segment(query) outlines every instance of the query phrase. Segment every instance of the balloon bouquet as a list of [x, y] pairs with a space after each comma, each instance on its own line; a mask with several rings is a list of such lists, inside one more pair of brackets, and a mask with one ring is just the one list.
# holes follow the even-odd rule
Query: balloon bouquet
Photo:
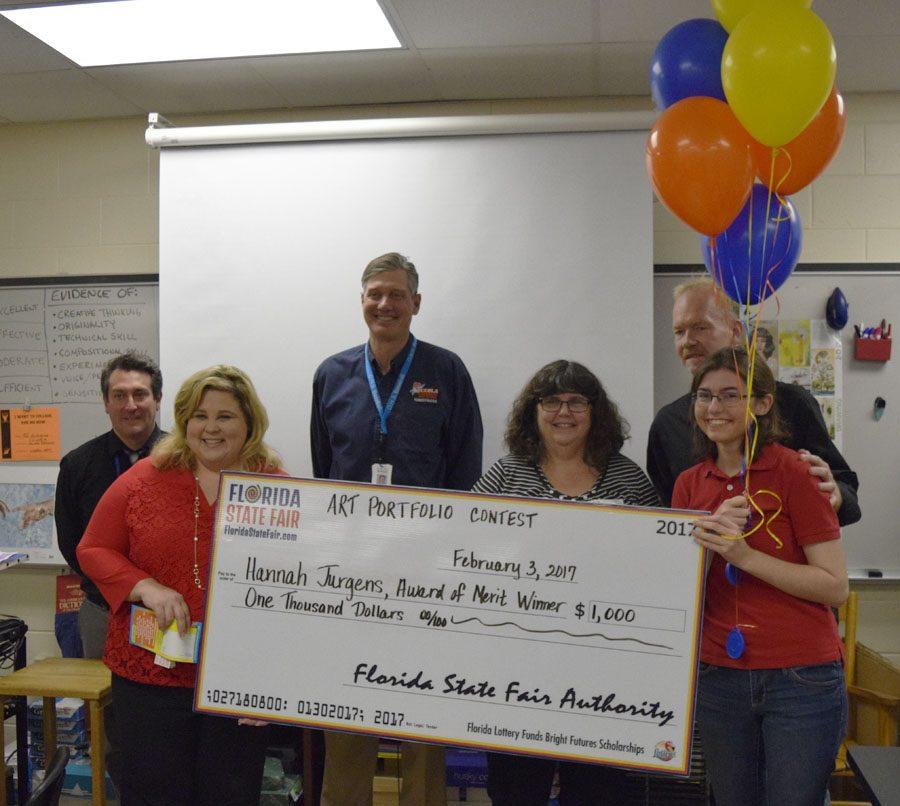
[[658, 198], [677, 216], [704, 236], [702, 250], [706, 267], [724, 293], [741, 305], [748, 340], [752, 331], [744, 307], [763, 303], [790, 276], [800, 254], [803, 233], [799, 216], [788, 196], [805, 187], [822, 172], [839, 148], [845, 125], [845, 104], [834, 83], [836, 56], [832, 36], [820, 18], [809, 9], [813, 0], [710, 0], [717, 19], [691, 19], [676, 25], [661, 39], [652, 58], [650, 76], [652, 96], [661, 113], [650, 131], [646, 149], [646, 167]]
[[[646, 166], [657, 197], [679, 218], [706, 237], [701, 240], [704, 262], [717, 287], [738, 304], [751, 363], [747, 380], [746, 443], [743, 474], [751, 507], [762, 516], [762, 510], [749, 492], [749, 469], [755, 450], [755, 418], [750, 408], [759, 324], [764, 302], [787, 280], [799, 257], [803, 237], [799, 216], [788, 196], [805, 187], [822, 172], [839, 148], [845, 126], [845, 104], [835, 85], [836, 57], [832, 36], [820, 18], [809, 9], [813, 0], [710, 0], [717, 19], [690, 19], [675, 26], [663, 36], [653, 55], [650, 72], [651, 95], [661, 112], [650, 132], [646, 148]], [[749, 306], [759, 306], [752, 315]]]

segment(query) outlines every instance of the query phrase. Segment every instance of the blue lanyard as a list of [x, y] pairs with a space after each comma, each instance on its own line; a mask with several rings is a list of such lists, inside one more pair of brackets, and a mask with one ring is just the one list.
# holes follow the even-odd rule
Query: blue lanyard
[[382, 435], [387, 435], [387, 421], [393, 409], [413, 359], [417, 345], [416, 337], [411, 336], [411, 346], [386, 406], [383, 406], [372, 369], [368, 341], [365, 345], [365, 363], [366, 373], [372, 397], [380, 420], [380, 431]]

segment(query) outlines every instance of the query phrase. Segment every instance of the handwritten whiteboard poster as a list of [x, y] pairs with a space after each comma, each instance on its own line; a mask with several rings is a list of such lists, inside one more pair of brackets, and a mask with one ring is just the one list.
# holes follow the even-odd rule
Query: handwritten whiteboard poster
[[688, 772], [702, 594], [702, 556], [690, 538], [691, 514], [668, 510], [502, 497], [230, 473], [222, 475], [195, 706], [203, 712], [264, 718], [331, 729], [683, 774]]
[[77, 278], [71, 283], [4, 285], [0, 288], [0, 408], [22, 408], [48, 405], [61, 407], [61, 448], [64, 453], [109, 428], [109, 422], [102, 408], [99, 381], [100, 371], [111, 357], [133, 349], [158, 358], [158, 286], [154, 280], [124, 278], [113, 282], [98, 278]]

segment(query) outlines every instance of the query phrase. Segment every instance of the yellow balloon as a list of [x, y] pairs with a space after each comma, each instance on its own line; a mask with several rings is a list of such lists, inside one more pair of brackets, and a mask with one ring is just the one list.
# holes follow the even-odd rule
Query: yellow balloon
[[731, 109], [747, 131], [759, 142], [772, 147], [784, 145], [800, 134], [822, 107], [833, 85], [836, 69], [836, 53], [830, 32], [820, 18], [809, 10], [787, 6], [755, 10], [744, 17], [731, 34], [724, 49], [721, 68], [723, 87]]
[[813, 0], [711, 0], [712, 9], [722, 25], [730, 34], [742, 18], [753, 11], [761, 9], [767, 6], [771, 8], [785, 6], [790, 6], [799, 8], [810, 9]]

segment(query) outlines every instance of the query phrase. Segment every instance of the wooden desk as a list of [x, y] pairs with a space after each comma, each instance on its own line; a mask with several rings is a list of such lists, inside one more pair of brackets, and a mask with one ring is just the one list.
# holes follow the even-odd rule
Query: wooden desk
[[872, 801], [872, 806], [900, 806], [900, 746], [876, 746], [848, 745], [848, 760], [854, 772], [867, 791], [867, 795]]
[[[102, 708], [111, 700], [111, 674], [100, 660], [54, 658], [41, 660], [0, 678], [0, 710], [7, 699], [22, 696], [39, 696], [43, 698], [44, 748], [45, 758], [51, 758], [56, 749], [56, 697], [72, 697], [83, 699], [89, 707], [91, 725], [90, 746], [92, 774], [92, 805], [104, 806], [104, 748], [105, 734]], [[6, 794], [4, 786], [0, 791], [0, 806], [6, 806]], [[19, 753], [27, 752], [27, 748], [19, 747]]]

